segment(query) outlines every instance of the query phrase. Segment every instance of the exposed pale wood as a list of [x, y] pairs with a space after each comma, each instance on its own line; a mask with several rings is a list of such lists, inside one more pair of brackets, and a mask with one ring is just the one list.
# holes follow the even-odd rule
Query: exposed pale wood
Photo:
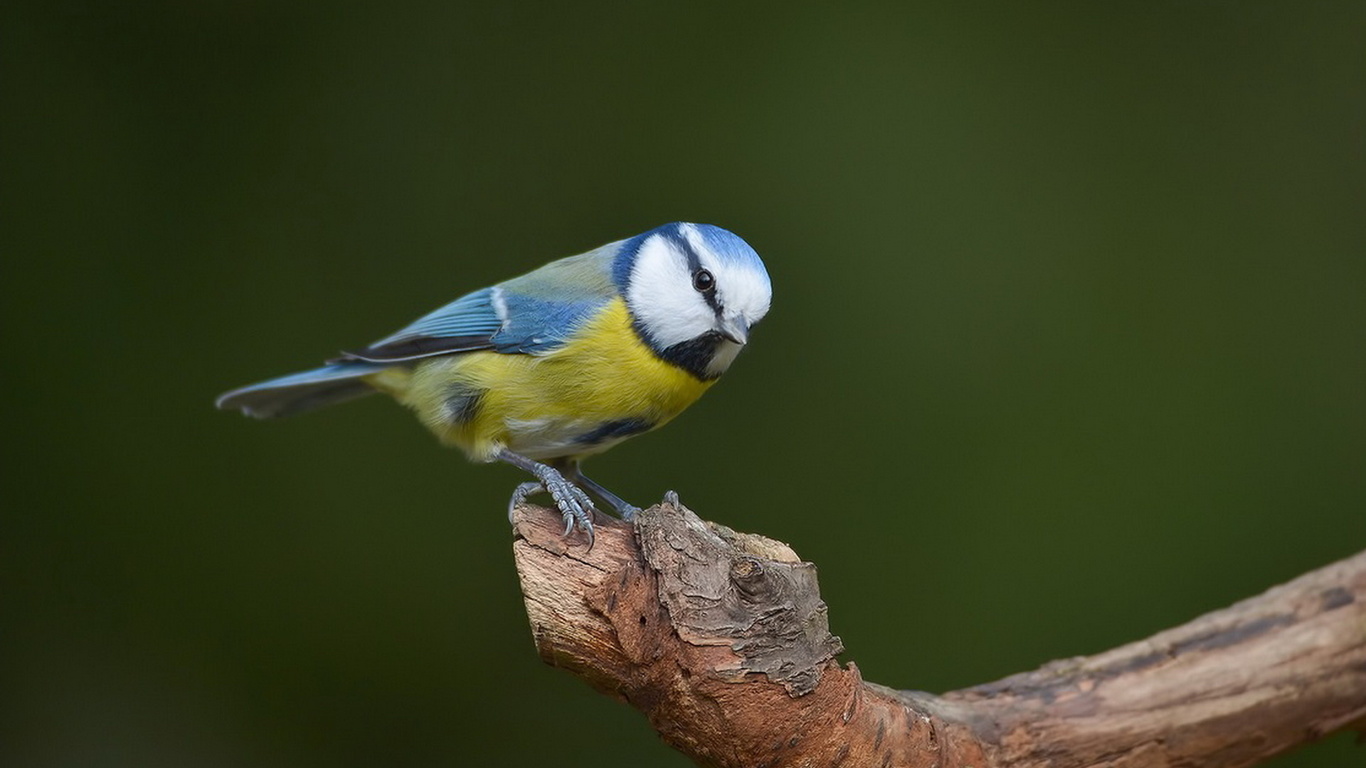
[[613, 522], [601, 524], [591, 553], [580, 537], [564, 538], [559, 515], [533, 506], [516, 511], [514, 554], [540, 656], [641, 710], [665, 740], [704, 766], [895, 766], [949, 768], [1141, 768], [1197, 765], [1217, 768], [1248, 766], [1334, 731], [1351, 728], [1366, 731], [1366, 552], [1137, 643], [1090, 657], [1059, 661], [1000, 681], [942, 695], [897, 691], [862, 680], [854, 663], [842, 667], [833, 658], [844, 650], [829, 630], [812, 567], [780, 542], [706, 523], [684, 508], [664, 505], [642, 512], [635, 525]]

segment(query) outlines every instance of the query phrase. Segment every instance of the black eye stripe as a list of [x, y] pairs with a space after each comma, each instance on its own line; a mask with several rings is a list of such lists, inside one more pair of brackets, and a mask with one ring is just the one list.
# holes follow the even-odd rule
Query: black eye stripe
[[671, 233], [667, 237], [685, 257], [689, 272], [693, 275], [694, 287], [696, 287], [696, 276], [702, 271], [712, 276], [713, 287], [709, 290], [698, 289], [710, 308], [719, 316], [721, 311], [715, 288], [715, 278], [710, 271], [702, 267], [700, 257], [687, 239], [675, 233]]
[[716, 288], [716, 279], [709, 270], [700, 268], [693, 272], [693, 287], [702, 297], [714, 313], [719, 317], [722, 311]]

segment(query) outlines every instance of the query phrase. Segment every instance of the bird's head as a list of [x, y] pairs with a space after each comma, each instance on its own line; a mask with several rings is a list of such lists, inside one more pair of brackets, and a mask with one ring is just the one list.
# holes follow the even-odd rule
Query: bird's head
[[761, 259], [745, 241], [725, 229], [705, 224], [671, 223], [642, 234], [625, 242], [615, 264], [615, 277], [630, 309], [638, 335], [663, 359], [686, 369], [702, 380], [714, 379], [724, 372], [748, 340], [750, 329], [769, 311], [772, 285]]

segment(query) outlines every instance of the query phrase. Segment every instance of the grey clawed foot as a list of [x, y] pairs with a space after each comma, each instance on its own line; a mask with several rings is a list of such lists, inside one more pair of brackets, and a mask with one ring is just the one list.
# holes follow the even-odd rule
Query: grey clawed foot
[[564, 535], [568, 536], [576, 527], [586, 533], [589, 551], [594, 543], [594, 528], [591, 515], [597, 511], [586, 493], [568, 480], [555, 468], [504, 449], [497, 455], [498, 459], [518, 467], [536, 477], [538, 482], [523, 483], [516, 488], [510, 501], [510, 507], [514, 508], [533, 493], [544, 492], [548, 493], [561, 513], [566, 525]]
[[594, 542], [594, 528], [591, 517], [592, 513], [595, 509], [582, 490], [568, 481], [556, 470], [542, 464], [545, 470], [541, 475], [541, 483], [552, 498], [563, 517], [566, 525], [564, 535], [568, 536], [576, 527], [586, 533], [590, 550]]
[[663, 503], [676, 507], [683, 507], [678, 492], [671, 490], [665, 492], [663, 499]]

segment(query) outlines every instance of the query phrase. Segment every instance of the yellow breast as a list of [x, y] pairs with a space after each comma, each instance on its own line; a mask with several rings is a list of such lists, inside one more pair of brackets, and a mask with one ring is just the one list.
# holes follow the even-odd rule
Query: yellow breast
[[701, 396], [712, 385], [660, 359], [637, 337], [624, 301], [615, 298], [566, 345], [541, 355], [511, 354], [482, 351], [432, 358], [410, 369], [390, 369], [375, 375], [369, 382], [415, 410], [424, 423], [444, 441], [460, 446], [473, 460], [488, 461], [502, 447], [538, 460], [598, 453], [631, 435], [665, 424]]

